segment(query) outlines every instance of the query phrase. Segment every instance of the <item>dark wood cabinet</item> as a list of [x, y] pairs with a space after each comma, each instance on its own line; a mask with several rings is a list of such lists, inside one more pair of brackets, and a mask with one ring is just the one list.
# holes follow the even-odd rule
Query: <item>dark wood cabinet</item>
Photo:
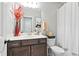
[[11, 50], [9, 49], [10, 54], [7, 55], [16, 56], [29, 56], [30, 54], [30, 47], [28, 46], [26, 47], [21, 47], [11, 48]]
[[46, 50], [47, 52], [46, 45], [44, 44], [41, 44], [37, 45], [32, 45], [31, 48], [31, 55], [34, 56], [46, 56], [47, 54]]
[[39, 39], [32, 39], [24, 40], [10, 41], [7, 43], [7, 55], [10, 56], [46, 56], [47, 54], [47, 39], [45, 38], [41, 38]]

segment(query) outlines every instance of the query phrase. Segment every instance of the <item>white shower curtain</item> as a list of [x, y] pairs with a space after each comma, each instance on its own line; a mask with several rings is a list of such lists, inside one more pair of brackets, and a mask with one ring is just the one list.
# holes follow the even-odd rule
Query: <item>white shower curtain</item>
[[78, 3], [76, 2], [70, 2], [72, 3], [68, 2], [70, 3], [65, 3], [62, 7], [58, 9], [57, 14], [57, 36], [58, 44], [64, 48], [69, 50], [70, 52], [78, 55], [78, 47], [79, 33], [79, 17], [78, 13], [79, 15], [79, 10]]
[[78, 42], [79, 36], [78, 38], [79, 34], [79, 23], [78, 25], [79, 21], [79, 17], [78, 19], [79, 16], [78, 13], [79, 13], [78, 9], [79, 11], [78, 7], [79, 9], [78, 4], [79, 3], [72, 3], [72, 53], [74, 53], [78, 54]]

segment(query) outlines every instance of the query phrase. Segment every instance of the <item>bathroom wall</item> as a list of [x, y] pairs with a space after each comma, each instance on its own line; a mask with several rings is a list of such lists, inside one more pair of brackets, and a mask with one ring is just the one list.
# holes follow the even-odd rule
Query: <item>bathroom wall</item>
[[[1, 35], [1, 29], [2, 31], [1, 26], [2, 28], [1, 23], [1, 18], [2, 20], [1, 15], [1, 10], [2, 12], [1, 6], [1, 2], [0, 5], [0, 37]], [[0, 56], [1, 54], [1, 48], [2, 46], [1, 47], [2, 43], [1, 45], [2, 39], [0, 39]]]
[[27, 16], [32, 17], [40, 17], [41, 15], [40, 9], [38, 8], [32, 8], [24, 7], [24, 17], [29, 17]]
[[14, 20], [13, 16], [11, 12], [13, 3], [5, 2], [7, 3], [3, 3], [2, 6], [2, 10], [3, 8], [2, 12], [2, 16], [3, 26], [3, 32], [2, 30], [3, 34], [1, 35], [6, 36], [13, 36], [14, 24]]
[[[4, 37], [9, 36], [13, 36], [14, 24], [14, 20], [13, 16], [11, 12], [11, 10], [13, 3], [5, 2], [7, 3], [2, 3], [1, 7], [2, 11], [0, 12], [2, 12], [1, 17], [2, 15], [1, 25], [2, 33], [1, 34], [4, 39], [1, 40], [5, 41], [7, 39]], [[3, 44], [2, 46], [4, 46], [2, 51], [1, 55], [5, 55], [3, 56], [7, 55], [7, 52], [6, 43], [5, 46], [3, 41], [2, 45]]]
[[2, 3], [0, 3], [0, 36], [2, 36]]
[[42, 19], [48, 21], [48, 30], [54, 33], [55, 35], [57, 31], [57, 8], [58, 10], [59, 6], [60, 8], [63, 3], [57, 2], [41, 2], [40, 5], [41, 11], [41, 15]]

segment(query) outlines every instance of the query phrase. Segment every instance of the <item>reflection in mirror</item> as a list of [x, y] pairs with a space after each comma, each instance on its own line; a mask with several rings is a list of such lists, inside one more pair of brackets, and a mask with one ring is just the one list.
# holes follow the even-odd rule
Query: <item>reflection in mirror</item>
[[32, 32], [32, 17], [23, 17], [23, 18], [21, 22], [21, 29], [22, 33], [28, 33]]
[[36, 21], [35, 24], [36, 22], [35, 27], [36, 27], [35, 30], [37, 33], [35, 34], [40, 34], [41, 30], [41, 26], [42, 20], [40, 17], [36, 17]]

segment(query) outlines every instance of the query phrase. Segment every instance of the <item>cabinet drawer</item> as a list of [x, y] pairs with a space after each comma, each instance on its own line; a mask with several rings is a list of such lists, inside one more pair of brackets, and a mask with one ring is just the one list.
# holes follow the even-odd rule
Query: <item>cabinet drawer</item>
[[8, 43], [8, 47], [19, 47], [20, 45], [20, 41], [9, 41]]
[[48, 41], [45, 39], [39, 39], [39, 43], [46, 43]]
[[22, 41], [22, 45], [27, 45], [38, 44], [38, 40], [34, 39], [30, 40], [24, 40]]

